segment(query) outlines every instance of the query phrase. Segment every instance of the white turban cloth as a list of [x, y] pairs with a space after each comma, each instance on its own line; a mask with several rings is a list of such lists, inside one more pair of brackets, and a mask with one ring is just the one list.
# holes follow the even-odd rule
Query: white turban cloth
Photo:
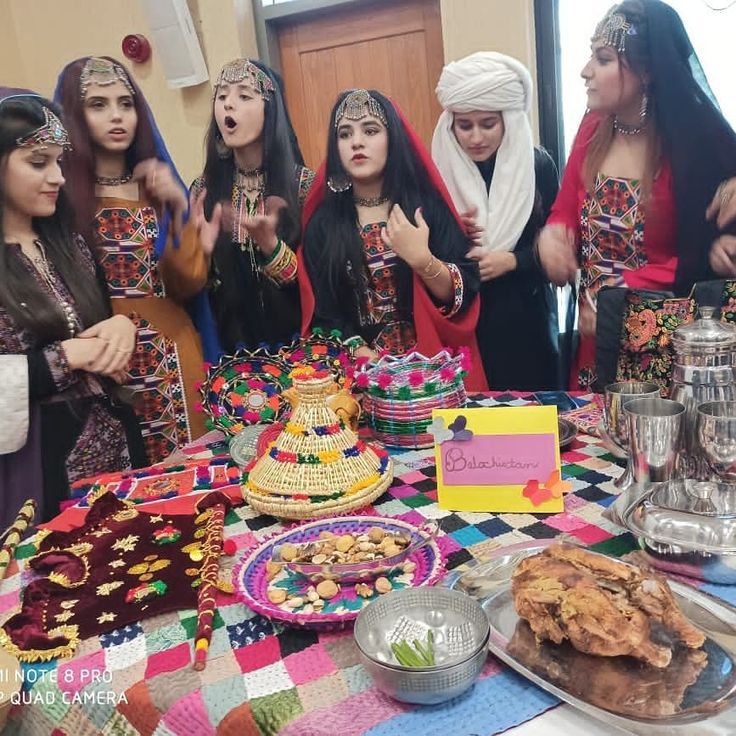
[[[448, 188], [456, 207], [461, 213], [473, 208], [477, 209], [477, 224], [485, 229], [481, 245], [491, 251], [513, 251], [531, 215], [535, 197], [534, 147], [528, 114], [531, 106], [532, 80], [527, 68], [514, 58], [495, 52], [478, 52], [444, 67], [436, 89], [437, 98], [444, 110], [437, 123], [432, 142], [432, 156]], [[453, 132], [454, 113], [466, 113], [476, 111], [501, 112], [505, 130], [497, 155], [489, 192], [476, 164], [462, 149]]]

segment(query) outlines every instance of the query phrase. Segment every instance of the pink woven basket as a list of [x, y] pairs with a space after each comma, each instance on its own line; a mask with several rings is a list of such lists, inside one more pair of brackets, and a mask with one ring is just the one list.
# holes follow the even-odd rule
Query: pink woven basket
[[356, 378], [356, 384], [365, 390], [362, 404], [365, 416], [374, 436], [386, 445], [412, 449], [428, 448], [434, 445], [434, 437], [426, 431], [432, 420], [433, 409], [455, 409], [465, 405], [467, 398], [463, 381], [467, 365], [467, 356], [463, 351], [454, 356], [447, 351], [443, 351], [431, 358], [416, 352], [400, 357], [385, 356], [376, 363], [360, 366]]

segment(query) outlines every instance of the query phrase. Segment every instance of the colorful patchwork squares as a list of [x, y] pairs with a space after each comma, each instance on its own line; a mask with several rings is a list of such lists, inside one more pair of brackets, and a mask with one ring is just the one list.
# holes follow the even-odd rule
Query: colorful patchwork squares
[[[188, 736], [195, 733], [222, 736], [301, 736], [305, 734], [338, 733], [342, 736], [412, 734], [491, 734], [501, 732], [538, 715], [558, 702], [490, 657], [472, 692], [452, 704], [425, 709], [396, 703], [379, 692], [362, 666], [350, 631], [318, 631], [284, 627], [257, 615], [231, 599], [219, 598], [209, 658], [203, 673], [191, 669], [195, 617], [193, 609], [162, 615], [81, 642], [76, 658], [33, 666], [38, 670], [58, 670], [58, 684], [36, 682], [31, 691], [56, 696], [55, 705], [30, 705], [11, 715], [11, 727], [17, 731], [54, 734], [139, 732], [148, 736]], [[635, 541], [600, 516], [616, 491], [611, 482], [623, 469], [590, 437], [578, 438], [563, 456], [563, 476], [574, 480], [573, 492], [565, 496], [565, 511], [560, 514], [486, 514], [440, 510], [432, 500], [435, 474], [432, 450], [399, 454], [408, 459], [389, 491], [369, 510], [420, 524], [433, 517], [440, 520], [438, 543], [451, 570], [498, 547], [567, 534], [604, 552], [618, 556], [635, 548]], [[273, 518], [256, 516], [244, 506], [227, 515], [225, 532], [241, 544], [255, 543], [284, 528]], [[125, 692], [128, 704], [62, 704], [61, 689], [88, 692], [110, 689]], [[0, 586], [0, 613], [16, 605], [22, 572], [12, 569]], [[470, 396], [474, 406], [527, 404], [523, 394], [506, 393], [495, 398]], [[704, 586], [710, 592], [736, 602], [736, 591], [716, 586]], [[18, 548], [19, 565], [23, 568], [33, 549], [28, 543]], [[112, 674], [112, 683], [90, 682], [93, 671]]]

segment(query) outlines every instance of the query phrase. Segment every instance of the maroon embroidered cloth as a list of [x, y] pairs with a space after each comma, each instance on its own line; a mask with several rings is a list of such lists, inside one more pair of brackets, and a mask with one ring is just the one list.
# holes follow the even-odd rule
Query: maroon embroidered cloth
[[105, 493], [94, 503], [83, 526], [67, 532], [54, 532], [43, 538], [37, 555], [30, 561], [30, 568], [40, 575], [24, 589], [21, 612], [11, 617], [0, 630], [0, 642], [21, 660], [33, 662], [71, 655], [80, 640], [116, 629], [148, 617], [174, 610], [196, 607], [208, 520], [216, 503], [229, 508], [229, 500], [223, 493], [213, 492], [200, 499], [195, 515], [176, 515], [148, 512], [119, 500], [111, 493]]

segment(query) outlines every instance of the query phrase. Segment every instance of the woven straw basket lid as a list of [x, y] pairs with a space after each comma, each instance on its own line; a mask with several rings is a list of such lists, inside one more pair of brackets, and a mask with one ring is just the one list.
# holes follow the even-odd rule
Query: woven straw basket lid
[[385, 476], [390, 474], [391, 463], [383, 453], [377, 453], [342, 422], [327, 404], [327, 399], [338, 389], [332, 377], [321, 372], [303, 368], [291, 372], [298, 402], [290, 420], [270, 448], [256, 463], [250, 472], [247, 483], [248, 500], [252, 501], [255, 496], [277, 496], [280, 501], [289, 503], [292, 496], [299, 496], [301, 500], [313, 496], [330, 496], [334, 499], [336, 494], [363, 496], [367, 490], [385, 486]]

